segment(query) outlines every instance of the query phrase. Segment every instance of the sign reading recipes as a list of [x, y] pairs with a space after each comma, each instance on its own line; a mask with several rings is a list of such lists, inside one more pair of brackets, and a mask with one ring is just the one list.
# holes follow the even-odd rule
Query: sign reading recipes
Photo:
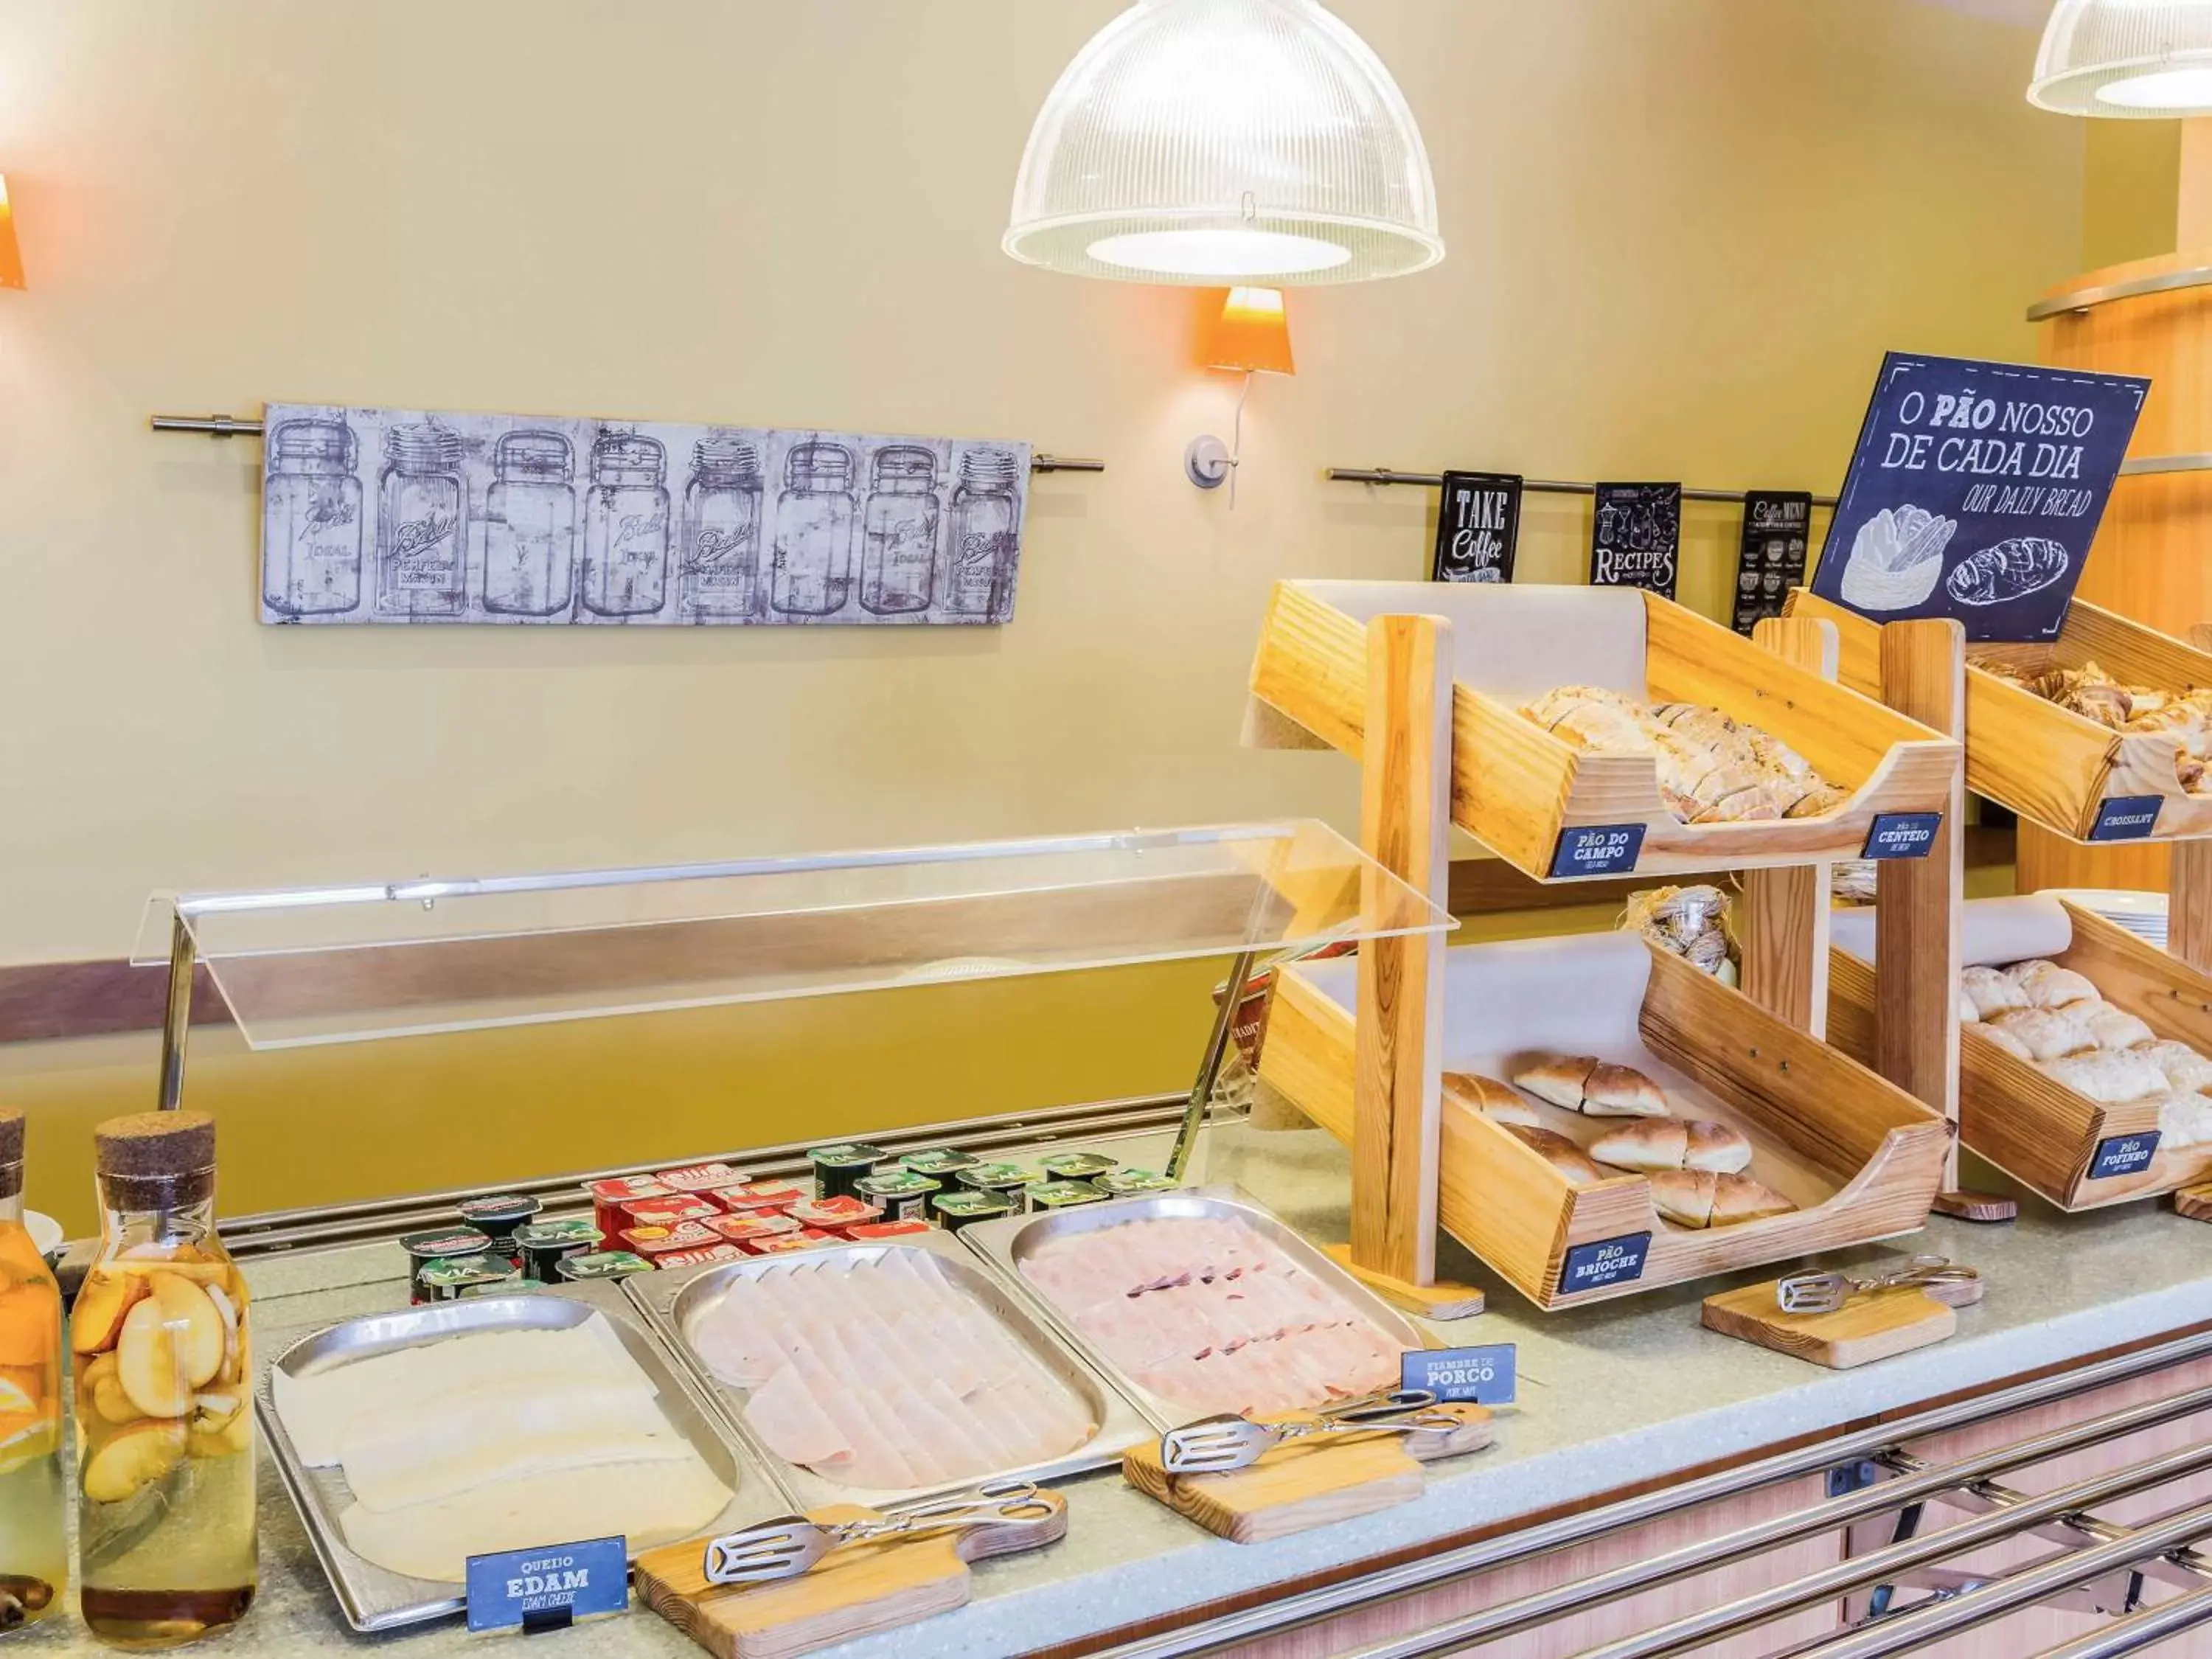
[[1803, 583], [1813, 499], [1805, 492], [1753, 490], [1746, 494], [1733, 619], [1735, 632], [1749, 637], [1759, 620], [1781, 616], [1787, 591]]
[[1457, 582], [1510, 582], [1512, 579], [1523, 483], [1518, 475], [1449, 471], [1443, 473], [1431, 580]]
[[1681, 487], [1679, 483], [1599, 483], [1595, 487], [1596, 504], [1589, 579], [1594, 585], [1640, 587], [1672, 599], [1675, 593], [1679, 563]]
[[1879, 622], [1954, 617], [1971, 641], [2041, 641], [2057, 636], [2151, 384], [2144, 378], [1892, 353], [1886, 356], [1812, 585], [1814, 592]]

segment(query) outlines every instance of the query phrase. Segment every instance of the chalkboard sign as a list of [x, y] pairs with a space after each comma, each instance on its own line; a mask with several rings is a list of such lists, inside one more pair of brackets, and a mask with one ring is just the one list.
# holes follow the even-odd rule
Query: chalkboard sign
[[1449, 471], [1443, 475], [1438, 525], [1431, 580], [1455, 582], [1510, 582], [1512, 579], [1523, 483], [1519, 475]]
[[1780, 616], [1788, 590], [1803, 584], [1813, 500], [1806, 492], [1753, 490], [1746, 494], [1734, 611], [1735, 630], [1748, 637], [1759, 620]]
[[2057, 635], [2151, 382], [2143, 378], [1891, 353], [1887, 356], [1812, 585], [1814, 592], [1879, 622], [1954, 617], [1972, 641], [2038, 641]]
[[1674, 598], [1679, 563], [1681, 487], [1679, 483], [1600, 483], [1595, 486], [1596, 505], [1589, 580], [1594, 585], [1635, 586]]

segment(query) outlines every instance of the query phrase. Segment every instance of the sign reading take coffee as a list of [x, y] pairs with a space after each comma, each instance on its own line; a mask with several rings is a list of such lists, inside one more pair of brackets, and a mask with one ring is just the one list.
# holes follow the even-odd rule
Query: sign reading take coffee
[[1681, 487], [1680, 483], [1598, 483], [1595, 487], [1596, 505], [1589, 580], [1595, 585], [1636, 586], [1673, 599], [1675, 592], [1679, 563]]
[[1431, 580], [1456, 582], [1510, 582], [1512, 579], [1523, 483], [1518, 475], [1449, 471], [1443, 474]]

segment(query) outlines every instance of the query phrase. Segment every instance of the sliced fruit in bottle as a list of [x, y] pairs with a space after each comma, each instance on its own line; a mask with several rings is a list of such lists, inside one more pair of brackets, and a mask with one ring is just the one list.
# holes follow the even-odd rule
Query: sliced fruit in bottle
[[122, 1428], [111, 1439], [91, 1451], [84, 1465], [82, 1481], [85, 1495], [94, 1502], [116, 1503], [131, 1498], [149, 1485], [167, 1475], [183, 1460], [188, 1438], [185, 1424], [179, 1420], [150, 1418]]
[[251, 1434], [246, 1401], [242, 1394], [204, 1393], [195, 1398], [193, 1414], [189, 1420], [190, 1436], [188, 1449], [190, 1455], [204, 1458], [232, 1455], [245, 1450], [250, 1443]]
[[77, 1298], [70, 1323], [73, 1350], [81, 1354], [104, 1352], [115, 1346], [128, 1315], [149, 1292], [143, 1277], [100, 1272], [88, 1277]]
[[198, 1389], [208, 1382], [222, 1367], [227, 1345], [227, 1327], [207, 1291], [190, 1280], [170, 1272], [151, 1275], [152, 1302], [160, 1309], [161, 1320], [172, 1332], [190, 1389]]
[[116, 1349], [118, 1381], [129, 1402], [149, 1417], [177, 1419], [190, 1411], [193, 1389], [187, 1376], [177, 1328], [166, 1322], [161, 1303], [150, 1297], [137, 1302], [126, 1317]]
[[140, 1420], [147, 1415], [136, 1406], [125, 1393], [116, 1375], [111, 1371], [90, 1385], [94, 1413], [107, 1423], [119, 1425]]

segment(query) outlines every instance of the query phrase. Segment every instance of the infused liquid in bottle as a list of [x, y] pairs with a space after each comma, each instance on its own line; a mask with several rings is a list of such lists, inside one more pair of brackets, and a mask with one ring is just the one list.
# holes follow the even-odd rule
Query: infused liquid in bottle
[[79, 1441], [78, 1496], [81, 1608], [86, 1623], [102, 1641], [132, 1649], [176, 1646], [235, 1623], [252, 1601], [257, 1581], [256, 1503], [247, 1296], [243, 1279], [213, 1231], [215, 1121], [203, 1113], [169, 1111], [111, 1119], [95, 1131], [103, 1233], [70, 1320]]
[[24, 1118], [21, 1112], [0, 1108], [0, 1633], [46, 1619], [58, 1611], [65, 1589], [67, 1559], [62, 1449], [61, 1298], [54, 1279], [23, 1225]]

